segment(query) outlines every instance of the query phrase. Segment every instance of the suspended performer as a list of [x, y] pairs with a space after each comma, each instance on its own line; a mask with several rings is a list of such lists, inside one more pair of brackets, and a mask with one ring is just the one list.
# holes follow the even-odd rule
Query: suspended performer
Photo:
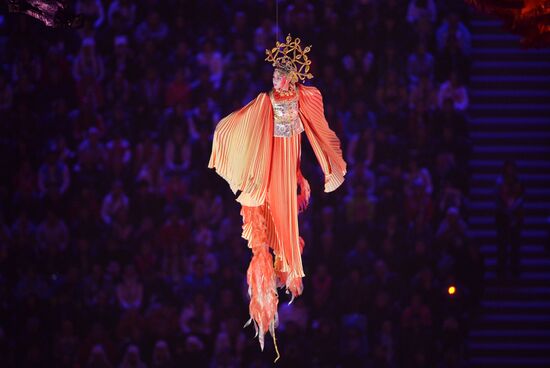
[[8, 11], [12, 13], [19, 13], [28, 15], [40, 21], [48, 27], [61, 28], [77, 28], [83, 25], [83, 18], [81, 14], [76, 14], [72, 11], [70, 1], [64, 0], [8, 0]]
[[292, 295], [291, 301], [302, 293], [304, 272], [301, 257], [304, 245], [298, 229], [298, 214], [307, 208], [310, 196], [310, 188], [300, 169], [301, 145], [301, 133], [305, 132], [325, 176], [324, 192], [332, 192], [343, 183], [346, 172], [346, 163], [343, 158], [340, 141], [325, 119], [321, 94], [317, 88], [297, 83], [313, 77], [309, 71], [311, 63], [307, 55], [311, 46], [302, 49], [299, 38], [293, 39], [289, 34], [284, 42], [277, 41], [274, 48], [266, 51], [266, 60], [274, 66], [273, 87], [270, 91], [261, 93], [247, 105], [223, 118], [214, 130], [212, 150], [208, 167], [215, 169], [216, 173], [226, 180], [241, 206], [241, 215], [243, 219], [242, 237], [247, 240], [253, 255], [247, 270], [250, 318], [245, 327], [253, 321], [262, 351], [264, 347], [264, 336], [269, 331], [273, 338], [276, 350], [275, 329], [278, 324], [278, 287], [283, 288]]

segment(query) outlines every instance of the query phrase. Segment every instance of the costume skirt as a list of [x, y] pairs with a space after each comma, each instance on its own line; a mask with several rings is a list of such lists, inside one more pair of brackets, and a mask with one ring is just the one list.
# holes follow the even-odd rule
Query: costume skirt
[[[275, 257], [275, 269], [277, 273], [279, 286], [286, 284], [295, 297], [301, 293], [301, 289], [295, 279], [305, 276], [303, 270], [301, 258], [301, 251], [303, 247], [303, 241], [299, 235], [298, 218], [298, 176], [300, 176], [301, 136], [302, 132], [288, 137], [273, 137], [273, 148], [268, 189], [266, 200], [263, 205], [256, 207], [243, 206], [241, 212], [243, 216], [243, 237], [249, 240], [249, 247], [252, 248], [264, 242], [273, 250]], [[252, 228], [257, 228], [259, 233], [255, 234], [257, 241], [252, 240]]]

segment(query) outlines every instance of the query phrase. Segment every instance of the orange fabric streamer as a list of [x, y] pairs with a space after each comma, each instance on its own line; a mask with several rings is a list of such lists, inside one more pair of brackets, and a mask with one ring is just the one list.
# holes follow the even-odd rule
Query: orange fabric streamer
[[[228, 182], [233, 193], [242, 192], [236, 199], [242, 206], [241, 213], [243, 218], [242, 237], [247, 240], [253, 255], [247, 271], [250, 301], [249, 307], [250, 319], [245, 326], [253, 322], [263, 351], [265, 333], [270, 332], [275, 341], [275, 329], [278, 324], [278, 300], [277, 287], [285, 287], [292, 297], [291, 302], [303, 292], [302, 278], [304, 274], [301, 257], [305, 241], [299, 236], [298, 215], [308, 207], [311, 192], [309, 184], [300, 171], [301, 133], [285, 137], [274, 136], [274, 121], [272, 105], [268, 93], [261, 93], [246, 106], [222, 119], [215, 129], [211, 156], [208, 166]], [[325, 119], [321, 93], [314, 87], [297, 85], [299, 113], [305, 132], [325, 176], [324, 192], [332, 192], [343, 183], [346, 172], [346, 163], [342, 156], [340, 141]]]

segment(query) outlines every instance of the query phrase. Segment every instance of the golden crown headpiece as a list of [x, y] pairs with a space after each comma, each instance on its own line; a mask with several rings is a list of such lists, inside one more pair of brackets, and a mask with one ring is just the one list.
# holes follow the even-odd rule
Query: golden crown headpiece
[[276, 46], [270, 50], [266, 50], [266, 61], [271, 62], [273, 66], [291, 73], [293, 82], [295, 82], [299, 79], [302, 81], [313, 78], [313, 75], [309, 71], [311, 62], [306, 54], [311, 50], [311, 45], [304, 48], [304, 49], [300, 46], [301, 40], [298, 38], [293, 39], [289, 34], [286, 38], [286, 42], [276, 42]]

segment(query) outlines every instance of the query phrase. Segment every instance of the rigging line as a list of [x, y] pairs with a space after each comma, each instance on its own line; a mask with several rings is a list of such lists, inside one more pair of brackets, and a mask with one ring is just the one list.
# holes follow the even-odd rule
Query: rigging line
[[275, 0], [276, 6], [276, 41], [275, 39], [276, 43], [279, 39], [279, 28], [278, 11], [278, 6], [279, 0]]

